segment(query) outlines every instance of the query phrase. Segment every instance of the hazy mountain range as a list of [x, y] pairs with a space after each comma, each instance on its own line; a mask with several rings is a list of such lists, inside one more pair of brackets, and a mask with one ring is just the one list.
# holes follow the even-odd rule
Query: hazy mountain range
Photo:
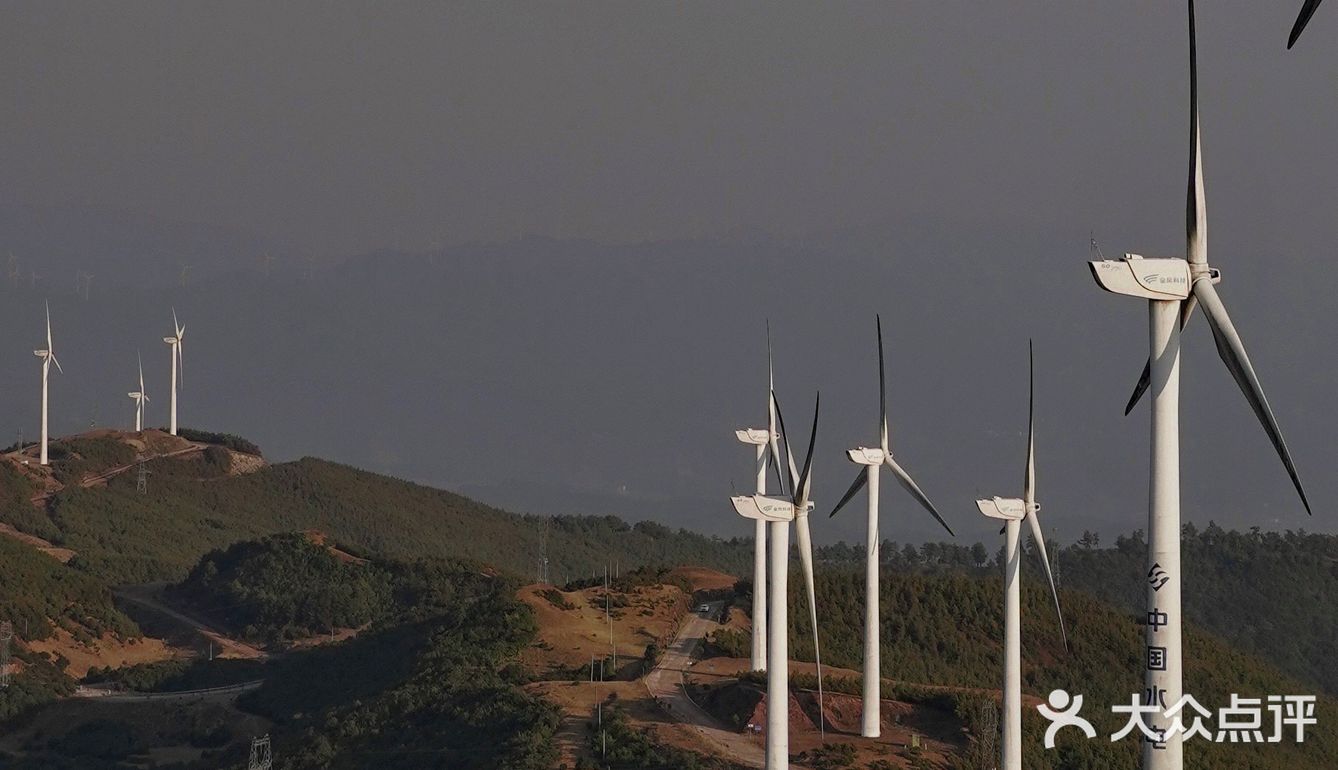
[[[266, 276], [260, 240], [226, 228], [168, 222], [112, 211], [69, 208], [0, 212], [21, 270], [36, 268], [40, 281], [4, 284], [2, 313], [11, 347], [0, 355], [0, 424], [36, 436], [42, 300], [51, 299], [56, 351], [66, 373], [52, 377], [53, 431], [131, 422], [136, 349], [145, 356], [150, 424], [165, 423], [171, 308], [186, 325], [182, 423], [246, 434], [279, 459], [313, 454], [461, 491], [517, 510], [619, 514], [729, 535], [749, 531], [727, 507], [726, 494], [751, 488], [750, 455], [731, 431], [764, 421], [764, 322], [771, 318], [779, 393], [792, 434], [807, 434], [815, 389], [824, 392], [816, 475], [820, 508], [834, 500], [855, 475], [842, 450], [877, 438], [873, 313], [882, 312], [887, 342], [893, 448], [965, 539], [993, 538], [969, 502], [977, 494], [1014, 494], [1019, 483], [1026, 414], [1026, 341], [1036, 339], [1040, 490], [1048, 524], [1066, 538], [1089, 528], [1123, 532], [1143, 525], [1147, 412], [1123, 419], [1121, 409], [1142, 361], [1146, 323], [1141, 305], [1098, 292], [1085, 267], [1088, 231], [1041, 233], [1016, 223], [888, 222], [885, 228], [784, 243], [757, 236], [724, 240], [613, 244], [531, 237], [498, 244], [449, 246], [429, 253], [380, 252], [336, 260], [279, 250]], [[1189, 329], [1184, 370], [1184, 502], [1187, 520], [1331, 531], [1327, 504], [1338, 490], [1325, 471], [1335, 419], [1327, 407], [1335, 345], [1323, 313], [1323, 283], [1278, 279], [1302, 274], [1303, 260], [1225, 245], [1215, 252], [1227, 275], [1221, 291], [1242, 331], [1317, 508], [1307, 520], [1265, 438], [1216, 356], [1206, 327]], [[928, 519], [895, 493], [884, 501], [884, 536], [905, 541], [935, 536]], [[858, 508], [814, 527], [819, 541], [863, 539]], [[96, 274], [88, 302], [73, 294], [76, 268]], [[178, 265], [194, 265], [183, 287]]]

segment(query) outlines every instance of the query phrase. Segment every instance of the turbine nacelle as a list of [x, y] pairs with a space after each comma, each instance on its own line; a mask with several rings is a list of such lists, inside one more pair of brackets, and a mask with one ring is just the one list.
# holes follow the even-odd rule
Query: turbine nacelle
[[765, 429], [760, 429], [750, 428], [746, 429], [736, 430], [736, 437], [741, 443], [757, 446], [764, 446], [769, 444], [773, 436], [771, 432]]
[[175, 345], [179, 341], [177, 337], [173, 336], [167, 336], [163, 337], [163, 341], [170, 345]]
[[1148, 259], [1136, 254], [1126, 254], [1123, 259], [1092, 261], [1089, 265], [1094, 278], [1102, 288], [1113, 293], [1150, 300], [1173, 301], [1188, 299], [1191, 291], [1191, 266], [1186, 260], [1178, 258], [1156, 258]]
[[[786, 499], [760, 495], [744, 495], [730, 497], [738, 514], [746, 518], [765, 521], [788, 522], [795, 520], [795, 504]], [[805, 506], [804, 515], [814, 507], [811, 502]]]
[[996, 496], [989, 499], [977, 499], [977, 505], [981, 513], [988, 517], [1009, 521], [1021, 521], [1028, 513], [1025, 501], [1015, 498], [1001, 498]]
[[49, 351], [45, 350], [34, 350], [34, 355], [40, 358], [45, 358], [50, 355]]
[[851, 462], [856, 464], [868, 466], [881, 466], [890, 455], [879, 448], [869, 448], [861, 447], [859, 448], [847, 450], [848, 457]]

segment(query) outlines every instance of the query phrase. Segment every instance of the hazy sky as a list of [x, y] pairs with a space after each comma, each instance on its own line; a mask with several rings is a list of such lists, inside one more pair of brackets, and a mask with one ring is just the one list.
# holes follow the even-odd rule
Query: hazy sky
[[[839, 458], [844, 446], [871, 441], [872, 313], [885, 313], [893, 372], [895, 449], [961, 522], [971, 495], [1015, 492], [1025, 406], [1025, 339], [1036, 336], [1045, 363], [1042, 468], [1055, 523], [1072, 532], [1092, 523], [1133, 529], [1145, 492], [1147, 419], [1118, 417], [1145, 347], [1144, 310], [1134, 301], [1099, 295], [1082, 265], [1092, 231], [1108, 253], [1182, 254], [1188, 117], [1186, 18], [1182, 2], [939, 2], [781, 3], [7, 4], [1, 12], [0, 237], [47, 276], [3, 316], [24, 334], [0, 359], [0, 386], [29, 387], [41, 299], [72, 281], [72, 260], [99, 273], [99, 297], [86, 307], [57, 295], [58, 326], [76, 373], [59, 384], [58, 432], [125, 410], [121, 384], [138, 338], [152, 345], [173, 302], [190, 318], [191, 422], [252, 435], [279, 457], [319, 454], [517, 504], [587, 493], [605, 502], [627, 492], [627, 510], [725, 533], [748, 531], [726, 514], [703, 525], [704, 503], [747, 481], [746, 461], [728, 431], [759, 416], [761, 320], [777, 324], [783, 393], [798, 425], [817, 386], [828, 397], [820, 467], [823, 499], [839, 496], [853, 470]], [[1202, 2], [1198, 18], [1211, 260], [1226, 273], [1221, 292], [1243, 334], [1320, 513], [1335, 498], [1332, 297], [1338, 286], [1332, 235], [1338, 203], [1338, 13], [1323, 7], [1294, 52], [1284, 50], [1294, 3]], [[1285, 475], [1215, 354], [1205, 328], [1192, 329], [1186, 361], [1186, 516], [1332, 530], [1331, 517], [1299, 518]], [[216, 273], [189, 292], [167, 288], [186, 259], [249, 273], [245, 280]], [[296, 281], [306, 254], [354, 258], [314, 283]], [[258, 289], [256, 254], [272, 251], [289, 278]], [[0, 405], [0, 423], [33, 423], [28, 394]], [[156, 252], [153, 288], [117, 294], [142, 265]], [[855, 517], [815, 532], [820, 541], [861, 536]], [[377, 249], [435, 252], [412, 264]], [[921, 522], [901, 538], [934, 535]], [[509, 498], [524, 480], [538, 491]]]
[[[42, 0], [0, 10], [0, 44], [5, 54], [1, 200], [13, 203], [88, 203], [121, 207], [165, 218], [241, 227], [273, 241], [347, 254], [382, 246], [500, 240], [527, 233], [626, 241], [760, 232], [792, 238], [882, 222], [891, 210], [988, 221], [1019, 220], [1113, 233], [1162, 221], [1184, 163], [1185, 11], [1180, 2], [590, 3], [65, 3]], [[1284, 247], [1324, 243], [1312, 233], [1338, 202], [1330, 178], [1338, 120], [1333, 91], [1338, 20], [1319, 15], [1295, 52], [1283, 47], [1294, 11], [1287, 3], [1206, 2], [1200, 12], [1210, 200], [1262, 211]], [[1176, 231], [1158, 226], [1171, 247]]]

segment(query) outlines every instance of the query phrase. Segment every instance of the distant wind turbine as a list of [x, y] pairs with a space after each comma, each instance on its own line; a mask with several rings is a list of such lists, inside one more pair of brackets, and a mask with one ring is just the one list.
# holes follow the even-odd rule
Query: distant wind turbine
[[[1215, 288], [1222, 275], [1207, 262], [1207, 226], [1197, 94], [1197, 72], [1194, 3], [1188, 2], [1190, 53], [1190, 158], [1187, 194], [1187, 259], [1171, 258], [1147, 259], [1128, 253], [1123, 260], [1102, 260], [1089, 263], [1093, 275], [1103, 289], [1149, 301], [1150, 353], [1145, 381], [1140, 383], [1127, 409], [1132, 407], [1145, 388], [1152, 391], [1151, 424], [1151, 465], [1149, 502], [1145, 690], [1157, 704], [1174, 704], [1183, 696], [1179, 454], [1179, 400], [1181, 331], [1196, 304], [1203, 308], [1219, 354], [1268, 435], [1308, 513], [1311, 509], [1286, 444], [1241, 340]], [[1144, 743], [1143, 767], [1152, 770], [1180, 770], [1183, 766], [1183, 733], [1177, 732], [1160, 744]], [[1155, 717], [1149, 720], [1150, 729], [1165, 730], [1157, 725]]]
[[48, 452], [48, 408], [49, 404], [48, 391], [49, 371], [51, 364], [55, 364], [59, 372], [63, 374], [63, 369], [54, 354], [49, 308], [49, 302], [46, 306], [46, 336], [47, 344], [45, 349], [35, 350], [34, 354], [42, 360], [41, 434], [40, 455], [40, 464], [44, 466], [49, 465]]
[[142, 357], [139, 360], [139, 390], [128, 394], [130, 398], [134, 400], [136, 404], [136, 417], [135, 428], [136, 432], [140, 432], [144, 430], [144, 425], [145, 403], [150, 400], [147, 395], [144, 383], [142, 364]]
[[178, 429], [177, 411], [178, 389], [178, 380], [184, 387], [184, 369], [183, 348], [184, 326], [178, 323], [176, 314], [173, 308], [174, 335], [164, 337], [163, 341], [170, 346], [172, 359], [171, 368], [170, 419], [170, 435], [177, 435]]
[[868, 489], [868, 510], [866, 531], [865, 612], [864, 624], [863, 699], [861, 734], [865, 737], [879, 737], [881, 730], [881, 674], [879, 630], [879, 571], [881, 538], [879, 528], [879, 484], [881, 466], [887, 465], [907, 492], [939, 522], [950, 535], [955, 535], [917, 484], [893, 458], [889, 445], [884, 354], [880, 317], [876, 317], [878, 349], [880, 402], [879, 423], [880, 445], [875, 448], [860, 447], [848, 451], [849, 460], [864, 467], [829, 516], [835, 516], [867, 483]]
[[1033, 538], [1046, 572], [1065, 648], [1068, 644], [1057, 592], [1047, 553], [1042, 529], [1038, 519], [1039, 506], [1035, 496], [1034, 368], [1029, 345], [1029, 413], [1027, 455], [1024, 478], [1023, 499], [994, 498], [977, 500], [978, 507], [985, 516], [1006, 521], [1004, 531], [1006, 539], [1004, 571], [1005, 585], [1004, 679], [1003, 694], [1002, 747], [1001, 770], [1022, 770], [1021, 735], [1022, 714], [1021, 697], [1020, 610], [1020, 523], [1024, 518], [1029, 522]]
[[[804, 566], [817, 661], [820, 723], [824, 723], [820, 649], [818, 645], [812, 569], [811, 543], [808, 537], [807, 518], [814, 504], [810, 501], [812, 459], [815, 446], [819, 401], [815, 405], [814, 420], [808, 449], [802, 472], [797, 472], [790, 442], [786, 436], [783, 418], [773, 389], [770, 397], [780, 428], [780, 437], [784, 442], [789, 474], [789, 496], [773, 497], [764, 495], [734, 496], [732, 501], [737, 512], [744, 517], [769, 522], [770, 573], [767, 681], [767, 716], [765, 762], [765, 770], [784, 770], [789, 767], [789, 704], [787, 616], [789, 536], [789, 523], [794, 520], [799, 536], [799, 548]], [[782, 467], [776, 434], [771, 435], [769, 448], [771, 459], [777, 468]]]

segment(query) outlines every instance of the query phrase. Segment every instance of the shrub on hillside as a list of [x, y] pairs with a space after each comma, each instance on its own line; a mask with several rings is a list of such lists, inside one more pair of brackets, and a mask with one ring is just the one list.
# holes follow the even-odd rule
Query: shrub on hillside
[[218, 445], [234, 451], [259, 457], [264, 457], [261, 449], [254, 443], [242, 437], [231, 434], [214, 432], [188, 428], [179, 428], [177, 435], [189, 441]]

